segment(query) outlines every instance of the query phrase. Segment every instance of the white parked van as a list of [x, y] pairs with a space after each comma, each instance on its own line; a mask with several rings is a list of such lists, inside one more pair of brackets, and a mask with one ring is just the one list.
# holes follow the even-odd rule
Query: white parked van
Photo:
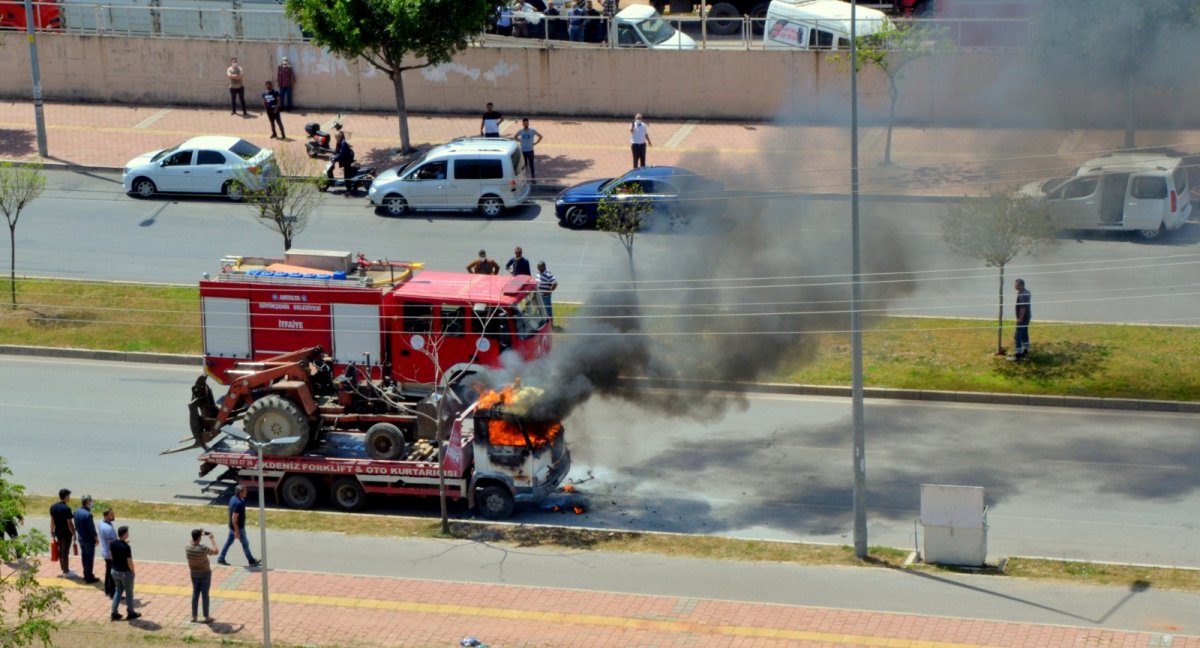
[[1062, 229], [1137, 231], [1143, 239], [1156, 239], [1163, 231], [1178, 229], [1187, 221], [1192, 209], [1189, 198], [1187, 169], [1181, 165], [1181, 158], [1150, 154], [1117, 154], [1086, 161], [1073, 175], [1028, 184], [1021, 189], [1021, 194], [1043, 199], [1054, 223]]
[[636, 47], [660, 50], [691, 50], [696, 48], [696, 43], [691, 37], [677, 30], [660, 15], [651, 5], [634, 4], [622, 9], [614, 18], [618, 47]]
[[400, 216], [412, 210], [477, 210], [486, 217], [500, 216], [506, 210], [524, 203], [531, 191], [525, 177], [525, 163], [518, 143], [510, 139], [479, 137], [458, 139], [431, 149], [419, 158], [402, 167], [390, 169], [379, 175], [371, 185], [368, 195], [370, 202], [389, 215]]
[[[772, 0], [768, 8], [763, 36], [764, 49], [789, 49], [844, 50], [849, 48], [851, 28], [851, 5], [841, 0]], [[881, 11], [867, 7], [857, 7], [857, 36], [867, 36], [883, 30], [891, 25], [890, 19]]]

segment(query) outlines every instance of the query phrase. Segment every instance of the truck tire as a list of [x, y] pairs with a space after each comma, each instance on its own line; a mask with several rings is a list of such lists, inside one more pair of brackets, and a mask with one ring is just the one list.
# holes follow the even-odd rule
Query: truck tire
[[366, 452], [370, 458], [378, 460], [398, 460], [405, 456], [406, 446], [403, 434], [398, 427], [390, 423], [376, 423], [369, 428], [366, 434], [365, 441]]
[[260, 443], [282, 438], [296, 436], [298, 440], [290, 444], [272, 447], [270, 454], [278, 456], [294, 456], [302, 453], [307, 447], [311, 438], [309, 421], [299, 406], [293, 402], [278, 394], [270, 394], [254, 402], [248, 407], [243, 423], [243, 428], [252, 438]]
[[349, 512], [356, 512], [362, 510], [366, 503], [366, 493], [359, 481], [351, 477], [343, 477], [333, 483], [330, 493], [330, 500], [338, 509]]
[[290, 475], [283, 480], [279, 487], [279, 496], [287, 507], [294, 509], [309, 510], [317, 504], [318, 494], [316, 486], [309, 477], [302, 475]]
[[501, 520], [509, 518], [512, 514], [515, 506], [512, 495], [507, 488], [493, 485], [482, 488], [479, 492], [476, 501], [478, 511], [483, 517], [493, 520]]
[[753, 33], [757, 35], [762, 35], [765, 30], [766, 18], [769, 8], [770, 2], [757, 2], [751, 8], [749, 14], [751, 18]]
[[736, 33], [741, 28], [741, 15], [736, 5], [729, 2], [718, 1], [713, 3], [712, 8], [707, 12], [708, 31], [713, 34], [720, 35], [727, 35]]

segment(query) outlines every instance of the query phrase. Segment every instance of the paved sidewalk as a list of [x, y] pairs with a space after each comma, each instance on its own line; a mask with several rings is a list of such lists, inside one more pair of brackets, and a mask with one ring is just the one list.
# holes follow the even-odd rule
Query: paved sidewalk
[[[983, 194], [989, 185], [1021, 182], [1066, 173], [1083, 161], [1122, 146], [1123, 132], [1114, 130], [1072, 130], [936, 128], [896, 128], [893, 146], [894, 167], [881, 167], [886, 131], [880, 127], [864, 127], [860, 132], [863, 189], [865, 193], [954, 196]], [[829, 126], [784, 126], [760, 123], [689, 121], [658, 121], [647, 115], [652, 142], [647, 161], [656, 165], [678, 165], [725, 178], [732, 186], [810, 193], [845, 193], [848, 189], [848, 135], [845, 128]], [[49, 162], [120, 169], [132, 157], [201, 134], [239, 135], [263, 146], [280, 146], [269, 138], [269, 124], [259, 110], [247, 116], [231, 115], [220, 108], [49, 103], [45, 107]], [[546, 136], [539, 148], [537, 166], [544, 192], [587, 179], [619, 175], [629, 169], [628, 120], [533, 116], [530, 124]], [[343, 116], [345, 128], [362, 161], [386, 167], [401, 162], [396, 115], [379, 113], [354, 113]], [[34, 111], [31, 102], [0, 103], [0, 160], [37, 160]], [[455, 137], [478, 134], [478, 115], [410, 114], [409, 125], [414, 146], [442, 143]], [[1200, 131], [1139, 131], [1138, 145], [1185, 153], [1200, 152]], [[329, 126], [335, 115], [298, 111], [282, 116], [290, 139], [284, 144], [303, 156], [304, 123], [314, 121]], [[507, 114], [503, 133], [515, 132], [520, 115]], [[322, 163], [312, 163], [313, 173], [323, 170]]]
[[[272, 636], [281, 643], [353, 646], [450, 646], [472, 635], [496, 648], [520, 646], [682, 646], [761, 647], [806, 646], [882, 646], [921, 648], [1116, 646], [1200, 648], [1200, 593], [1141, 588], [1085, 586], [960, 574], [697, 559], [545, 547], [514, 547], [486, 541], [354, 536], [336, 533], [271, 530], [269, 546]], [[139, 629], [255, 642], [261, 635], [260, 571], [248, 569], [237, 547], [229, 554], [233, 567], [214, 566], [212, 626], [190, 624], [190, 585], [182, 554], [190, 525], [121, 519], [129, 525], [138, 573], [135, 592], [145, 616], [132, 624]], [[45, 562], [40, 573], [49, 582], [63, 585], [71, 598], [65, 620], [108, 625], [108, 603], [97, 587], [57, 577], [57, 565]], [[251, 545], [261, 559], [257, 529], [251, 529]]]
[[[270, 576], [272, 639], [282, 642], [307, 645], [450, 646], [471, 635], [496, 648], [511, 646], [695, 646], [699, 647], [872, 646], [923, 648], [1124, 646], [1200, 648], [1200, 638], [1098, 629], [665, 596], [649, 596], [618, 593], [271, 570]], [[254, 641], [261, 637], [262, 622], [259, 573], [238, 567], [214, 567], [211, 614], [218, 620], [211, 625], [190, 623], [190, 586], [185, 565], [136, 560], [138, 569], [134, 590], [143, 617], [130, 625], [147, 630], [164, 630], [172, 634]], [[56, 577], [57, 566], [45, 562], [40, 573], [46, 581], [64, 587], [71, 599], [65, 619], [82, 622], [108, 623], [109, 603], [99, 586]]]

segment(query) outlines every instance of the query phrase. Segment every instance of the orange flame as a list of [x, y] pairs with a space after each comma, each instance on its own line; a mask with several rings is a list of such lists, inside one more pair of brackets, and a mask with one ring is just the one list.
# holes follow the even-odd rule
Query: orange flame
[[580, 515], [586, 512], [586, 511], [582, 506], [576, 505], [572, 509], [575, 515]]
[[[559, 422], [525, 421], [519, 424], [497, 418], [488, 421], [488, 439], [491, 444], [503, 446], [530, 446], [534, 451], [551, 443], [562, 431], [562, 426]], [[517, 396], [520, 385], [519, 381], [498, 391], [491, 389], [480, 396], [478, 406], [481, 410], [512, 403]]]
[[562, 486], [562, 491], [568, 493], [572, 493], [576, 491], [572, 483], [568, 482]]

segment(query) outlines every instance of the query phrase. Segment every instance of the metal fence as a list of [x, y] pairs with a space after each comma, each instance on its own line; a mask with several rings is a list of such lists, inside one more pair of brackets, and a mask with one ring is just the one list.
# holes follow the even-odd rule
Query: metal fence
[[[123, 2], [93, 3], [64, 0], [57, 2], [35, 2], [35, 24], [39, 31], [104, 36], [124, 36], [279, 42], [300, 42], [308, 40], [296, 24], [287, 17], [281, 5], [273, 0], [173, 0], [127, 0]], [[535, 14], [498, 33], [481, 34], [476, 45], [497, 47], [622, 48], [752, 50], [775, 47], [795, 49], [764, 38], [766, 19], [703, 19], [693, 16], [663, 18], [663, 22], [685, 37], [653, 43], [604, 17], [584, 17], [583, 41], [570, 41], [567, 16], [543, 16]], [[918, 19], [917, 24], [940, 43], [959, 49], [1021, 49], [1029, 42], [1030, 22], [1023, 19], [962, 19], [950, 20]], [[0, 17], [0, 25], [12, 29], [25, 29], [25, 16], [11, 13]], [[833, 49], [839, 46], [836, 38], [831, 46], [812, 49]]]

